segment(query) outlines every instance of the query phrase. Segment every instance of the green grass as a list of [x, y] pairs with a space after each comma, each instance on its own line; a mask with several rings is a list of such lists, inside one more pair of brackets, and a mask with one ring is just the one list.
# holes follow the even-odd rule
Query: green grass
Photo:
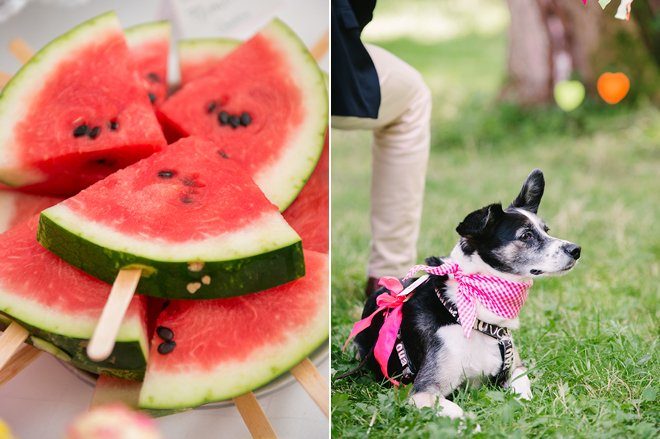
[[[456, 422], [437, 417], [431, 409], [417, 410], [406, 402], [409, 388], [395, 389], [375, 382], [368, 372], [337, 381], [335, 376], [356, 366], [352, 350], [342, 353], [340, 348], [361, 310], [369, 237], [368, 219], [370, 164], [369, 133], [333, 131], [332, 195], [332, 326], [332, 431], [333, 437], [450, 437], [460, 435], [483, 437], [654, 437], [660, 431], [658, 395], [658, 319], [660, 235], [656, 219], [660, 217], [657, 192], [660, 187], [660, 111], [646, 102], [608, 107], [592, 100], [570, 115], [553, 108], [530, 110], [495, 102], [505, 66], [505, 39], [503, 34], [492, 36], [469, 35], [428, 45], [404, 38], [380, 44], [419, 68], [434, 91], [433, 134], [419, 256], [447, 255], [457, 240], [454, 228], [467, 213], [490, 202], [511, 202], [528, 172], [536, 166], [544, 170], [547, 185], [540, 211], [555, 235], [577, 242], [583, 247], [582, 258], [575, 270], [565, 277], [537, 281], [521, 316], [521, 328], [513, 335], [523, 357], [531, 367], [533, 401], [520, 403], [503, 390], [487, 386], [476, 390], [460, 389], [453, 399], [475, 417], [460, 434]], [[481, 425], [481, 434], [473, 431], [474, 422]]]

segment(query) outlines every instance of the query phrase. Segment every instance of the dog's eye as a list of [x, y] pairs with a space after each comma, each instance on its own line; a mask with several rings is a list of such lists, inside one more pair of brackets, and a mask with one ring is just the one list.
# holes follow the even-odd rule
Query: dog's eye
[[526, 231], [520, 235], [519, 239], [523, 241], [528, 241], [532, 239], [533, 237], [533, 236], [532, 232], [528, 231]]

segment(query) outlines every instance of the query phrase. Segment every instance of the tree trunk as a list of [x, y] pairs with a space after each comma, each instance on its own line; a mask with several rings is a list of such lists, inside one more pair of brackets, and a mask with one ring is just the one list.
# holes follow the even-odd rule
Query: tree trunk
[[[572, 78], [580, 80], [592, 96], [596, 93], [596, 82], [601, 73], [608, 71], [622, 71], [631, 79], [630, 100], [640, 95], [646, 95], [657, 101], [660, 97], [658, 66], [653, 55], [657, 42], [657, 31], [643, 25], [639, 27], [634, 18], [629, 21], [616, 20], [614, 15], [619, 2], [615, 0], [603, 11], [596, 0], [591, 0], [585, 7], [580, 0], [507, 0], [511, 15], [508, 49], [508, 77], [501, 94], [502, 99], [525, 105], [539, 105], [551, 103], [553, 86], [559, 81]], [[635, 0], [633, 7], [653, 14], [654, 8], [647, 0]], [[654, 17], [644, 16], [640, 23], [653, 22]]]

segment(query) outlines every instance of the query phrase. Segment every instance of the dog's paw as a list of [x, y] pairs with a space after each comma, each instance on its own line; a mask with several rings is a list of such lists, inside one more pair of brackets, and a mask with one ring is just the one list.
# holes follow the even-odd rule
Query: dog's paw
[[449, 400], [436, 394], [424, 392], [421, 392], [411, 395], [411, 403], [419, 408], [428, 407], [438, 407], [438, 415], [448, 417], [452, 419], [461, 418], [465, 416], [464, 412], [460, 406]]
[[439, 406], [440, 410], [438, 412], [439, 415], [448, 417], [452, 419], [463, 418], [465, 414], [462, 408], [453, 402], [443, 398], [439, 400]]
[[531, 400], [532, 398], [531, 386], [529, 380], [521, 379], [511, 383], [510, 387], [517, 399], [522, 400]]
[[532, 399], [532, 394], [530, 389], [528, 388], [519, 390], [514, 388], [513, 390], [515, 394], [517, 399], [522, 400], [528, 401]]
[[522, 400], [532, 400], [531, 383], [529, 377], [525, 375], [526, 371], [521, 368], [515, 369], [512, 375], [513, 377], [508, 387], [513, 391], [517, 399]]
[[430, 393], [422, 392], [415, 393], [410, 397], [410, 402], [418, 408], [430, 407], [434, 407], [438, 398], [438, 396], [434, 394]]

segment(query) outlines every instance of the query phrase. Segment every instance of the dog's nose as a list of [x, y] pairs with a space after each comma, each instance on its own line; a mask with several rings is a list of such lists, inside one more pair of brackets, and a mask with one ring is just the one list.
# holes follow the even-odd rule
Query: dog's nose
[[568, 244], [563, 247], [564, 251], [572, 257], [572, 258], [576, 260], [580, 258], [581, 252], [581, 247], [575, 244], [570, 243], [572, 244]]

